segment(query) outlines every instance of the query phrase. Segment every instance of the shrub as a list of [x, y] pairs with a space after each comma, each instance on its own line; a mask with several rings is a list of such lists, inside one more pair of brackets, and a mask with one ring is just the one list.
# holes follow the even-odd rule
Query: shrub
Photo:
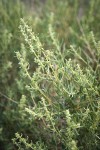
[[[0, 46], [1, 49], [0, 54], [1, 67], [0, 74], [1, 81], [0, 94], [0, 111], [1, 115], [0, 126], [0, 148], [9, 150], [16, 149], [34, 149], [32, 150], [41, 149], [52, 149], [85, 150], [99, 149], [100, 141], [100, 116], [99, 118], [100, 110], [100, 84], [99, 86], [100, 78], [99, 76], [100, 72], [100, 52], [99, 29], [99, 21], [100, 19], [98, 7], [100, 3], [99, 0], [95, 1], [93, 0], [84, 7], [78, 0], [72, 1], [46, 1], [42, 6], [41, 5], [35, 8], [35, 13], [30, 11], [28, 15], [27, 14], [19, 1], [13, 2], [13, 0], [0, 2], [0, 20], [1, 18], [0, 26], [0, 37], [1, 41]], [[80, 18], [79, 14], [81, 6], [84, 12]], [[24, 17], [25, 20], [21, 19], [21, 24], [19, 19]], [[21, 33], [20, 35], [19, 29], [20, 28]], [[18, 61], [20, 66], [18, 68]], [[42, 9], [39, 11], [40, 6]], [[32, 29], [28, 26], [31, 25]], [[13, 143], [11, 140], [13, 137]], [[18, 29], [19, 23], [20, 27]], [[16, 59], [16, 55], [18, 59]]]
[[21, 42], [20, 33], [18, 27], [20, 22], [20, 18], [23, 17], [24, 9], [24, 8], [20, 2], [18, 1], [9, 0], [9, 2], [5, 0], [1, 0], [0, 3], [0, 113], [1, 117], [0, 122], [0, 130], [2, 127], [2, 132], [0, 132], [0, 149], [8, 149], [12, 149], [11, 139], [14, 135], [15, 130], [17, 133], [17, 127], [15, 124], [15, 119], [17, 119], [17, 115], [16, 108], [18, 101], [19, 100], [22, 94], [23, 89], [21, 85], [21, 80], [20, 83], [20, 87], [18, 86], [17, 81], [19, 78], [19, 74], [18, 61], [16, 57], [15, 56], [15, 50], [16, 52], [19, 48], [20, 50], [20, 40]]
[[[34, 34], [29, 26], [22, 19], [21, 22], [20, 29], [25, 41], [24, 46], [29, 47], [30, 53], [33, 55], [34, 61], [37, 66], [35, 72], [31, 73], [29, 68], [31, 64], [29, 64], [25, 56], [25, 51], [19, 52], [16, 53], [18, 60], [19, 58], [19, 63], [22, 69], [23, 75], [30, 82], [26, 87], [29, 91], [33, 100], [33, 106], [25, 107], [25, 114], [28, 115], [27, 122], [31, 122], [34, 127], [33, 132], [33, 136], [32, 138], [33, 142], [40, 142], [45, 143], [45, 147], [48, 149], [67, 149], [71, 150], [84, 149], [90, 150], [99, 148], [99, 123], [100, 119], [99, 115], [100, 111], [99, 96], [98, 73], [98, 67], [96, 71], [89, 63], [88, 59], [82, 58], [81, 53], [78, 52], [77, 45], [71, 45], [69, 49], [65, 49], [62, 53], [60, 47], [59, 42], [56, 37], [51, 24], [49, 24], [49, 34], [51, 38], [54, 48], [48, 50], [44, 49], [42, 44], [39, 39], [39, 37]], [[90, 45], [90, 41], [92, 42], [93, 46], [95, 46], [95, 52], [99, 57], [100, 53], [98, 46], [99, 43], [95, 40], [93, 32], [92, 31], [89, 35], [89, 41], [86, 42]], [[25, 142], [23, 143], [22, 136], [18, 135], [19, 143], [22, 143], [27, 147], [27, 144]], [[74, 59], [68, 58], [70, 52], [72, 52]], [[85, 63], [85, 67], [79, 62]], [[80, 52], [83, 50], [80, 47]], [[30, 148], [34, 150], [34, 147]]]

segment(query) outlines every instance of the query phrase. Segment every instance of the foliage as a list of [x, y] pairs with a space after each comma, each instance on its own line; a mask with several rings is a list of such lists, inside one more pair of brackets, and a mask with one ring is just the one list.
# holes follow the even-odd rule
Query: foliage
[[[51, 38], [52, 42], [54, 46], [54, 49], [45, 50], [42, 44], [39, 39], [34, 33], [28, 25], [22, 20], [21, 21], [20, 29], [25, 40], [26, 47], [29, 47], [30, 51], [34, 58], [34, 61], [37, 65], [36, 71], [31, 74], [29, 68], [30, 64], [28, 62], [25, 58], [25, 51], [20, 52], [16, 52], [17, 58], [19, 59], [19, 63], [22, 69], [23, 76], [29, 80], [29, 84], [26, 86], [32, 95], [33, 100], [33, 106], [27, 107], [25, 109], [26, 113], [29, 113], [30, 117], [29, 120], [32, 120], [34, 128], [37, 121], [36, 131], [32, 132], [35, 133], [37, 139], [41, 138], [46, 144], [49, 149], [64, 149], [70, 149], [74, 150], [81, 149], [91, 149], [98, 148], [99, 142], [98, 136], [99, 132], [99, 123], [100, 119], [99, 114], [100, 114], [99, 93], [99, 89], [97, 83], [97, 78], [95, 74], [98, 69], [95, 71], [90, 65], [87, 59], [81, 57], [81, 55], [77, 52], [77, 48], [71, 44], [70, 49], [67, 49], [67, 53], [61, 52], [58, 40], [57, 40], [51, 24], [49, 24], [49, 34]], [[97, 55], [98, 57], [100, 54], [97, 44], [94, 37], [93, 32], [90, 35], [92, 42], [95, 43]], [[67, 54], [71, 52], [75, 55], [74, 59], [68, 59]], [[82, 60], [86, 65], [82, 70], [80, 63]], [[38, 103], [35, 97], [38, 97]], [[78, 58], [81, 60], [77, 63]], [[78, 57], [75, 62], [76, 56]], [[81, 52], [83, 50], [80, 48]], [[87, 143], [84, 142], [87, 141]]]
[[[93, 0], [87, 4], [84, 4], [82, 16], [80, 18], [80, 9], [82, 5], [78, 0], [72, 1], [68, 1], [64, 0], [60, 1], [47, 0], [42, 6], [40, 5], [35, 9], [35, 13], [30, 12], [29, 15], [27, 14], [22, 6], [23, 4], [19, 1], [13, 2], [13, 0], [7, 1], [0, 1], [0, 20], [1, 18], [0, 27], [0, 49], [1, 47], [0, 56], [1, 65], [0, 74], [1, 81], [0, 94], [0, 114], [1, 112], [0, 128], [0, 148], [9, 150], [16, 149], [22, 150], [24, 149], [31, 150], [29, 149], [38, 150], [52, 150], [50, 149], [59, 150], [90, 150], [99, 149], [100, 141], [100, 75], [100, 58], [99, 23], [100, 19], [99, 12], [95, 13], [100, 3], [99, 0], [95, 1]], [[40, 13], [38, 7], [41, 7]], [[19, 20], [24, 17], [24, 19]]]
[[2, 127], [2, 132], [0, 132], [0, 149], [9, 149], [13, 149], [12, 146], [11, 138], [14, 136], [14, 132], [17, 132], [18, 128], [16, 124], [17, 124], [15, 120], [18, 119], [18, 114], [16, 110], [17, 102], [20, 98], [22, 94], [23, 88], [23, 84], [21, 84], [21, 79], [20, 82], [20, 88], [18, 85], [17, 79], [18, 81], [20, 76], [19, 74], [18, 61], [16, 57], [15, 56], [15, 51], [19, 50], [20, 48], [20, 40], [21, 42], [20, 33], [18, 27], [20, 22], [20, 18], [23, 17], [24, 12], [24, 8], [22, 4], [18, 1], [9, 0], [9, 2], [5, 0], [1, 0], [0, 3], [0, 113], [1, 117], [0, 122], [0, 130]]

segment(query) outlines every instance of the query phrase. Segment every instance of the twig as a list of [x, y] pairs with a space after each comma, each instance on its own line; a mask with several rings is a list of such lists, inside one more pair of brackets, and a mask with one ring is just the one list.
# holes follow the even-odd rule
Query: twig
[[7, 96], [1, 92], [0, 91], [0, 95], [1, 95], [7, 99], [17, 104], [19, 103], [15, 101]]

